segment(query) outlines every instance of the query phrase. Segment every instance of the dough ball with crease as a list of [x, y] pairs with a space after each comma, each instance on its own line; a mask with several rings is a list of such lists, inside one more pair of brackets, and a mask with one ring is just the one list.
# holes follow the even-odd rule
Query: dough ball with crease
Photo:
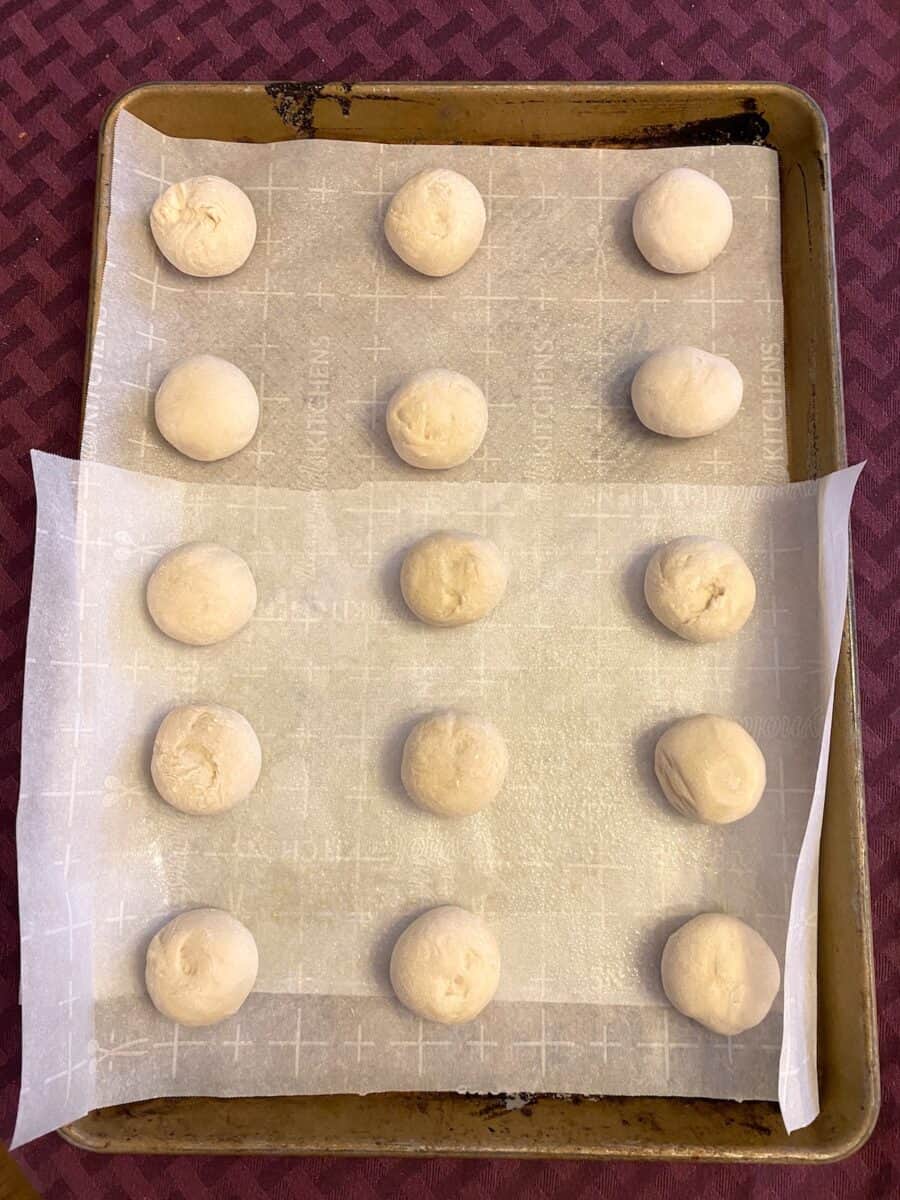
[[678, 720], [664, 732], [656, 744], [654, 762], [656, 776], [669, 803], [682, 815], [710, 824], [727, 824], [745, 817], [757, 807], [766, 787], [766, 763], [761, 750], [749, 733], [736, 721], [709, 714], [701, 714]]
[[203, 175], [174, 183], [159, 196], [152, 206], [150, 217], [151, 231], [159, 249], [166, 259], [182, 273], [198, 277], [218, 277], [230, 274], [243, 265], [253, 249], [257, 233], [257, 221], [251, 201], [243, 190], [228, 180], [217, 176]]
[[222, 909], [201, 908], [183, 912], [167, 923], [151, 940], [146, 954], [145, 983], [152, 1002], [163, 1015], [183, 1026], [194, 1027], [213, 1025], [236, 1013], [241, 1007], [254, 987], [258, 971], [258, 950], [253, 935], [237, 918]]
[[451, 370], [436, 368], [420, 372], [405, 381], [389, 400], [386, 415], [387, 431], [397, 454], [411, 466], [427, 469], [448, 469], [464, 463], [478, 450], [486, 433], [488, 418], [487, 402], [481, 389], [467, 376]]
[[742, 402], [743, 384], [740, 372], [728, 359], [688, 346], [672, 346], [653, 353], [640, 365], [631, 382], [631, 398], [637, 417], [650, 430], [673, 438], [693, 438], [712, 434], [727, 425], [737, 413]]
[[723, 640], [738, 632], [751, 615], [756, 599], [755, 581], [749, 568], [736, 550], [727, 543], [706, 537], [688, 536], [675, 539], [658, 548], [650, 559], [645, 572], [644, 591], [648, 606], [659, 621], [670, 630], [688, 641], [705, 643]]
[[457, 626], [483, 618], [495, 608], [504, 594], [508, 577], [508, 569], [495, 543], [489, 538], [476, 534], [454, 531], [441, 531], [425, 536], [407, 552], [402, 565], [400, 579], [402, 595], [409, 608], [423, 622], [438, 626]]
[[500, 974], [500, 951], [493, 934], [481, 918], [464, 908], [448, 905], [432, 909], [415, 919], [401, 934], [394, 946], [390, 962], [390, 980], [396, 996], [405, 1007], [424, 1019], [447, 1024], [459, 1024], [474, 1020], [491, 1001], [498, 987]]
[[449, 168], [426, 169], [406, 181], [392, 198], [384, 220], [385, 236], [392, 249], [405, 263], [420, 273], [434, 277], [443, 277], [460, 269], [473, 255], [481, 243], [486, 221], [485, 207], [479, 191], [467, 177]]
[[262, 760], [260, 743], [251, 725], [242, 714], [225, 706], [213, 704], [193, 704], [174, 708], [164, 718], [156, 734], [151, 759], [151, 774], [158, 793], [168, 803], [182, 812], [200, 815], [211, 815], [227, 811], [250, 796], [259, 778]]
[[193, 542], [179, 546], [161, 558], [147, 583], [146, 600], [151, 617], [162, 632], [175, 640], [189, 645], [204, 646], [224, 641], [238, 632], [252, 618], [257, 602], [257, 590], [253, 575], [244, 559], [228, 548], [215, 543]]
[[634, 207], [632, 222], [634, 238], [643, 257], [658, 271], [677, 274], [698, 272], [709, 266], [725, 247], [732, 233], [733, 213], [730, 198], [721, 186], [708, 176], [691, 168], [679, 167], [664, 172], [641, 191]]
[[477, 812], [491, 803], [502, 789], [508, 767], [508, 753], [502, 734], [492, 722], [474, 714], [449, 709], [422, 719], [407, 736], [403, 751], [401, 769], [402, 782], [411, 799], [423, 808], [442, 816], [462, 816]]
[[677, 1010], [709, 1029], [723, 1036], [735, 1036], [761, 1023], [770, 1011], [780, 986], [780, 969], [775, 954], [759, 933], [736, 917], [719, 913], [705, 913], [690, 919], [668, 938], [661, 959], [662, 984], [667, 997]]
[[242, 450], [255, 435], [259, 419], [259, 403], [257, 393], [249, 378], [235, 365], [214, 355], [202, 354], [187, 358], [176, 364], [164, 378], [155, 396], [155, 418], [161, 434], [174, 447], [189, 458], [205, 462], [221, 460]]

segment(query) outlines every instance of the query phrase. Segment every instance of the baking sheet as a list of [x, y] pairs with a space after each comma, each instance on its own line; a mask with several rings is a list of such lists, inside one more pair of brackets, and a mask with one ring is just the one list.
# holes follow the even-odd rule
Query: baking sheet
[[[685, 918], [708, 908], [735, 912], [760, 929], [783, 961], [793, 875], [820, 763], [833, 664], [828, 657], [844, 612], [847, 517], [855, 470], [815, 483], [766, 488], [624, 485], [381, 483], [327, 493], [188, 484], [35, 454], [39, 515], [28, 659], [18, 843], [22, 867], [24, 1087], [16, 1143], [103, 1105], [162, 1094], [255, 1094], [420, 1089], [655, 1094], [772, 1098], [777, 1094], [782, 1047], [780, 1002], [763, 1024], [738, 1038], [717, 1038], [670, 1010], [660, 991], [657, 962], [665, 936]], [[141, 985], [142, 956], [151, 934], [174, 912], [197, 904], [228, 907], [253, 929], [262, 955], [257, 990], [237, 1017], [211, 1029], [181, 1030], [156, 1015]], [[419, 910], [456, 901], [485, 914], [503, 947], [503, 977], [496, 1003], [474, 1024], [451, 1030], [421, 1022], [391, 1000], [385, 964], [395, 934]], [[157, 800], [146, 772], [150, 739], [170, 705], [205, 698], [235, 705], [261, 735], [265, 761], [259, 789], [248, 803], [218, 819], [190, 818]], [[737, 717], [758, 737], [770, 767], [767, 793], [754, 815], [728, 828], [698, 826], [679, 818], [660, 800], [650, 765], [654, 740], [667, 721], [704, 709]], [[653, 546], [686, 530], [729, 538], [743, 551], [759, 583], [759, 607], [748, 629], [731, 642], [697, 648], [656, 626], [641, 602], [641, 570]], [[459, 823], [436, 820], [407, 803], [397, 777], [402, 736], [416, 716], [450, 702], [497, 720], [508, 740], [512, 766], [505, 792], [491, 809]], [[222, 647], [188, 648], [163, 638], [146, 615], [142, 591], [157, 556], [186, 539], [221, 539], [247, 557], [259, 582], [260, 605], [250, 626]], [[512, 565], [508, 596], [489, 620], [456, 630], [431, 630], [406, 615], [396, 588], [401, 550], [427, 529], [464, 526], [494, 536]], [[792, 982], [795, 1061], [781, 1071], [788, 1109], [810, 1101], [800, 1063], [814, 1057], [814, 963], [799, 957]], [[792, 914], [791, 926], [810, 949], [815, 887]], [[832, 494], [827, 528], [819, 526], [820, 505]]]

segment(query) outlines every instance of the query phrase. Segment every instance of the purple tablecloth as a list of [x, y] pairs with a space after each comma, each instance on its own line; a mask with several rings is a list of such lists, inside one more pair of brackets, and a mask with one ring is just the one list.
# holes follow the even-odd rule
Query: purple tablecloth
[[316, 0], [203, 0], [182, 4], [166, 0], [7, 0], [0, 9], [0, 70], [4, 86], [0, 269], [5, 337], [0, 373], [0, 615], [0, 870], [3, 876], [0, 951], [0, 1104], [3, 1133], [11, 1132], [17, 1093], [19, 1026], [14, 834], [24, 650], [34, 517], [28, 450], [34, 446], [70, 456], [77, 451], [97, 131], [104, 108], [121, 91], [146, 80], [379, 79], [775, 79], [805, 87], [823, 106], [831, 128], [849, 456], [869, 460], [855, 506], [853, 527], [884, 1099], [878, 1128], [866, 1148], [846, 1163], [821, 1169], [561, 1164], [485, 1161], [106, 1158], [79, 1153], [53, 1134], [26, 1147], [17, 1155], [43, 1194], [56, 1197], [240, 1198], [303, 1196], [452, 1198], [627, 1195], [631, 1197], [775, 1197], [813, 1194], [879, 1198], [900, 1194], [900, 985], [900, 877], [898, 787], [900, 780], [900, 412], [897, 174], [899, 33], [897, 0], [762, 0], [635, 0], [604, 4], [583, 0]]

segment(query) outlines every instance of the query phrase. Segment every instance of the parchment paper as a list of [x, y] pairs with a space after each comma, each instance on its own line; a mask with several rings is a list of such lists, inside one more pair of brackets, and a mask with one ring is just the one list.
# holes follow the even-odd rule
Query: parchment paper
[[[845, 599], [846, 518], [852, 481], [769, 490], [702, 486], [786, 480], [776, 155], [759, 147], [613, 151], [373, 145], [317, 141], [261, 146], [171, 140], [122, 113], [117, 126], [107, 257], [90, 376], [82, 455], [148, 473], [37, 460], [41, 512], [31, 619], [19, 836], [23, 930], [24, 1086], [16, 1138], [20, 1143], [97, 1105], [163, 1093], [249, 1094], [439, 1088], [775, 1097], [779, 1089], [789, 1128], [815, 1116], [815, 884], [820, 804], [807, 830], [785, 991], [793, 1025], [782, 1043], [780, 1011], [739, 1040], [712, 1037], [663, 1004], [655, 966], [666, 933], [701, 907], [722, 907], [751, 919], [782, 956], [794, 866], [827, 740], [821, 737]], [[258, 988], [238, 1018], [212, 1030], [182, 1031], [159, 1018], [142, 993], [139, 964], [148, 938], [174, 910], [210, 902], [231, 908], [254, 929], [263, 956]], [[419, 909], [447, 899], [471, 905], [493, 922], [503, 945], [504, 977], [498, 1000], [476, 1025], [450, 1031], [418, 1022], [390, 1000], [383, 967], [394, 934]], [[150, 789], [145, 764], [155, 724], [171, 704], [206, 697], [242, 708], [260, 731], [267, 765], [254, 802], [217, 822], [193, 822], [165, 809]], [[659, 802], [648, 752], [665, 721], [706, 708], [743, 719], [770, 759], [770, 789], [757, 814], [729, 831], [686, 826]], [[733, 645], [690, 649], [650, 624], [638, 598], [641, 562], [655, 542], [687, 530], [732, 538], [757, 571], [761, 605], [751, 628]], [[484, 711], [504, 727], [514, 764], [501, 804], [459, 827], [433, 822], [406, 804], [395, 775], [401, 738], [416, 715], [451, 702]], [[189, 536], [219, 537], [248, 556], [261, 583], [261, 609], [241, 638], [208, 653], [162, 640], [142, 614], [141, 585], [157, 554]], [[418, 532], [449, 523], [489, 531], [514, 565], [509, 597], [490, 622], [440, 637], [407, 620], [395, 591], [396, 555]], [[261, 432], [246, 451], [223, 464], [191, 464], [162, 443], [152, 422], [152, 393], [174, 361], [201, 350], [228, 356], [250, 374], [262, 398]], [[146, 213], [164, 183], [203, 171], [224, 174], [247, 189], [258, 211], [261, 238], [247, 265], [223, 281], [181, 277], [154, 251]], [[463, 169], [484, 193], [490, 218], [483, 248], [458, 275], [432, 282], [409, 271], [384, 246], [379, 215], [402, 179], [429, 163]], [[490, 398], [490, 433], [473, 462], [429, 481], [391, 455], [381, 424], [386, 398], [406, 373], [430, 365], [454, 366], [476, 378]], [[627, 407], [627, 379], [645, 352], [678, 340], [729, 355], [745, 376], [745, 403], [736, 421], [714, 438], [676, 444], [644, 432]], [[628, 232], [634, 193], [664, 168], [683, 163], [711, 172], [731, 193], [737, 221], [728, 250], [700, 277], [656, 274], [636, 254]], [[820, 529], [815, 507], [827, 491], [834, 509]]]

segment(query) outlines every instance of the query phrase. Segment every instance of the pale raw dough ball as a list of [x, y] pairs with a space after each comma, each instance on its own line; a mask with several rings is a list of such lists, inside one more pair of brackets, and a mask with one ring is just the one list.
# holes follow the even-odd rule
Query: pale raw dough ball
[[407, 793], [417, 804], [439, 815], [462, 816], [476, 812], [490, 804], [502, 788], [508, 768], [508, 753], [503, 737], [495, 725], [479, 716], [450, 709], [436, 713], [420, 721], [407, 736], [402, 756], [401, 777]]
[[440, 168], [425, 170], [407, 180], [391, 200], [384, 221], [385, 235], [394, 252], [408, 265], [423, 274], [436, 277], [446, 276], [460, 269], [474, 254], [481, 242], [486, 221], [485, 207], [479, 191], [468, 178], [450, 169]]
[[468, 377], [455, 371], [439, 368], [422, 371], [408, 379], [391, 397], [386, 411], [386, 428], [395, 450], [405, 462], [415, 467], [430, 469], [447, 469], [464, 463], [478, 450], [486, 433], [488, 417], [487, 402], [481, 389]]
[[775, 955], [764, 939], [751, 927], [736, 917], [717, 913], [706, 913], [691, 919], [672, 934], [666, 943], [661, 960], [662, 985], [668, 998], [677, 1010], [718, 1034], [735, 1036], [759, 1024], [770, 1011], [780, 985], [780, 969]]
[[243, 265], [253, 249], [257, 233], [257, 222], [251, 200], [238, 186], [221, 177], [206, 175], [185, 180], [171, 185], [154, 201], [150, 216], [151, 231], [159, 249], [166, 259], [180, 271], [191, 276], [212, 277], [229, 275]]
[[183, 1026], [204, 1026], [216, 1024], [238, 1011], [253, 988], [258, 973], [258, 950], [253, 936], [243, 924], [228, 912], [213, 908], [200, 908], [180, 914], [163, 927], [150, 942], [146, 956], [145, 983], [152, 1002], [163, 1015]]
[[180, 706], [170, 711], [162, 721], [155, 738], [151, 760], [151, 774], [157, 790], [163, 799], [182, 812], [201, 815], [210, 815], [226, 811], [247, 798], [255, 787], [260, 773], [262, 759], [260, 743], [250, 723], [237, 711], [220, 705], [206, 704]]
[[748, 620], [755, 604], [756, 588], [752, 573], [736, 550], [725, 542], [703, 537], [689, 536], [675, 539], [657, 549], [651, 557], [645, 572], [644, 591], [647, 604], [660, 622], [679, 636], [689, 641], [703, 643], [720, 641], [738, 632]]
[[426, 536], [408, 551], [402, 564], [400, 581], [402, 594], [409, 608], [421, 621], [438, 626], [457, 626], [483, 618], [494, 609], [504, 594], [508, 577], [508, 569], [495, 543], [488, 538], [475, 534], [452, 531], [442, 531]]
[[766, 784], [766, 763], [760, 748], [748, 732], [737, 722], [714, 715], [704, 714], [679, 720], [663, 733], [656, 745], [654, 759], [655, 773], [666, 798], [679, 813], [706, 823], [727, 824], [745, 817], [755, 809], [764, 792]]
[[649, 430], [675, 438], [690, 438], [708, 435], [726, 426], [737, 413], [742, 402], [743, 384], [740, 373], [730, 360], [689, 346], [674, 346], [652, 353], [637, 370], [631, 383], [631, 399], [638, 418]]
[[254, 578], [247, 563], [232, 550], [214, 543], [194, 542], [179, 546], [160, 559], [147, 584], [147, 603], [150, 614], [161, 631], [179, 642], [199, 646], [220, 642], [234, 635], [250, 620], [256, 607], [257, 591]]
[[259, 400], [253, 384], [237, 366], [216, 356], [204, 354], [182, 360], [170, 370], [160, 385], [155, 398], [155, 418], [161, 434], [175, 448], [192, 459], [207, 462], [226, 458], [244, 448], [254, 436], [259, 420]]
[[456, 906], [441, 906], [424, 913], [409, 925], [395, 943], [390, 962], [390, 978], [395, 994], [402, 1004], [422, 1018], [446, 1024], [459, 1024], [473, 1020], [490, 1002], [498, 987], [500, 972], [500, 954], [496, 940], [481, 918], [467, 910]]
[[666, 171], [640, 192], [633, 213], [633, 234], [638, 247], [645, 259], [658, 270], [678, 274], [697, 272], [706, 268], [726, 246], [732, 231], [733, 219], [732, 205], [727, 193], [710, 177], [693, 169], [683, 167]]

